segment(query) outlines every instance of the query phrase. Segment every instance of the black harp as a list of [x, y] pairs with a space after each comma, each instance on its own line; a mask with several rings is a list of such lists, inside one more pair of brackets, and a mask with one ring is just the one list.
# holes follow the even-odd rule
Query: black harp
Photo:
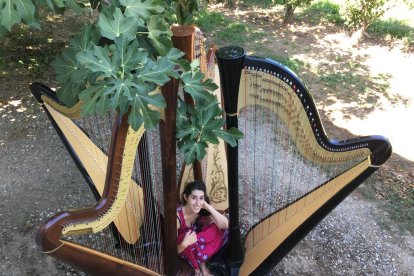
[[310, 92], [295, 74], [285, 66], [273, 60], [249, 56], [239, 47], [226, 47], [218, 50], [216, 55], [218, 62], [227, 123], [227, 127], [238, 126], [245, 136], [240, 140], [236, 148], [227, 147], [227, 155], [229, 175], [230, 225], [229, 263], [233, 271], [237, 271], [242, 275], [255, 274], [260, 275], [270, 270], [317, 224], [362, 182], [380, 167], [391, 155], [391, 146], [388, 140], [381, 136], [371, 136], [339, 141], [330, 140], [325, 132]]

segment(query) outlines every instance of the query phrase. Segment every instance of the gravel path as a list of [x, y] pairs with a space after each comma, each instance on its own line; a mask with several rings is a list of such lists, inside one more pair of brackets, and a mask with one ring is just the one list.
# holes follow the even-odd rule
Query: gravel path
[[402, 233], [392, 222], [387, 219], [387, 214], [379, 208], [377, 203], [369, 201], [360, 197], [357, 190], [345, 200], [328, 216], [272, 271], [271, 275], [394, 275], [414, 275], [413, 267], [414, 261], [414, 237], [408, 233]]

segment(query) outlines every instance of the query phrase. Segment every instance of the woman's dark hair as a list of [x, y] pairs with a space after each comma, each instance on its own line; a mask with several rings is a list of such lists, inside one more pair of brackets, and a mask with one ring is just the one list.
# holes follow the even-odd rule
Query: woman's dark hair
[[204, 198], [206, 202], [210, 204], [210, 201], [206, 191], [206, 185], [201, 181], [195, 180], [195, 181], [187, 183], [181, 195], [181, 202], [184, 206], [187, 202], [185, 198], [189, 196], [192, 192], [194, 190], [200, 190], [204, 192]]

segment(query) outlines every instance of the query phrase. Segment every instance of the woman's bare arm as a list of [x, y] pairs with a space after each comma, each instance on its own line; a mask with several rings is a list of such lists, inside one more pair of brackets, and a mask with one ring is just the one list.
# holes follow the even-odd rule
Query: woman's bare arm
[[215, 208], [206, 202], [204, 202], [203, 208], [208, 211], [211, 215], [210, 216], [215, 224], [216, 224], [218, 228], [223, 229], [228, 229], [228, 222], [227, 218], [216, 210], [215, 209]]

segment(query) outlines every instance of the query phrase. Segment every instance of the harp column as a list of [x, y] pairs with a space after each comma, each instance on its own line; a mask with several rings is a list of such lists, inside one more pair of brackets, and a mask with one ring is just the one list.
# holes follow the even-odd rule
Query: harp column
[[176, 240], [177, 236], [176, 211], [177, 207], [176, 194], [177, 185], [176, 174], [176, 144], [175, 140], [176, 124], [175, 124], [177, 100], [178, 88], [178, 80], [172, 79], [161, 88], [162, 92], [168, 106], [164, 109], [165, 118], [164, 122], [159, 124], [161, 141], [162, 163], [163, 190], [164, 196], [164, 249], [166, 253], [164, 256], [164, 271], [166, 275], [176, 275], [178, 267], [178, 261], [177, 244]]
[[[238, 110], [237, 106], [238, 102], [239, 86], [243, 66], [246, 54], [243, 48], [231, 46], [219, 49], [216, 54], [219, 69], [222, 94], [226, 116], [226, 128], [238, 127], [238, 121], [237, 114]], [[244, 260], [244, 251], [241, 239], [239, 217], [239, 198], [238, 175], [238, 146], [233, 147], [227, 146], [227, 155], [229, 202], [229, 215], [230, 219], [229, 224], [230, 237], [229, 242], [228, 253], [231, 275], [237, 275]]]
[[[176, 25], [171, 28], [173, 35], [172, 39], [174, 47], [180, 50], [185, 53], [185, 58], [191, 63], [195, 58], [195, 49], [194, 51], [195, 45], [195, 27], [191, 25]], [[195, 160], [192, 165], [193, 167], [193, 176], [195, 180], [202, 180], [202, 169], [200, 161]], [[194, 107], [195, 103], [191, 96], [186, 92], [182, 91], [184, 92], [184, 98], [186, 103]], [[180, 197], [179, 192], [180, 194], [180, 189], [178, 189], [178, 197]]]

